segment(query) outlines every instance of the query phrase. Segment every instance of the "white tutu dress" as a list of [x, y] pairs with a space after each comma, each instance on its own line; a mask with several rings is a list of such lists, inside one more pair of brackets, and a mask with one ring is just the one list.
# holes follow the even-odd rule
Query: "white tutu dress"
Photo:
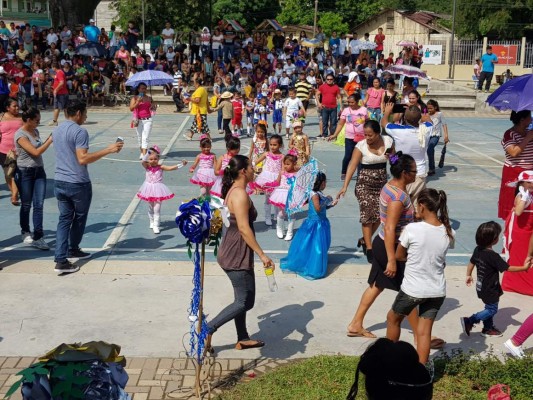
[[216, 176], [216, 178], [215, 182], [210, 191], [210, 193], [216, 196], [221, 197], [222, 195], [222, 179], [224, 170], [229, 163], [232, 157], [232, 156], [228, 154], [225, 154], [222, 161], [221, 165], [221, 169], [218, 176]]
[[217, 177], [214, 172], [215, 155], [213, 154], [206, 155], [201, 153], [198, 166], [195, 172], [190, 180], [191, 183], [204, 187], [211, 187], [216, 183]]
[[144, 201], [151, 202], [157, 202], [171, 199], [175, 196], [170, 190], [163, 182], [163, 171], [159, 165], [155, 167], [150, 167], [146, 168], [146, 176], [145, 181], [140, 188], [137, 194], [137, 197]]
[[288, 173], [284, 172], [281, 177], [280, 185], [274, 189], [268, 200], [270, 204], [282, 209], [285, 209], [289, 190], [290, 189], [290, 185], [288, 181], [290, 178], [294, 177], [296, 173]]

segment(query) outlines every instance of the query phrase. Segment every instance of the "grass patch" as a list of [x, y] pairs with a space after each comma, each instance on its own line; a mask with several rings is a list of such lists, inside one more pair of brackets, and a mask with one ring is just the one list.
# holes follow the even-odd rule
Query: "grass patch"
[[[249, 382], [239, 384], [216, 398], [219, 400], [344, 400], [354, 380], [354, 375], [359, 358], [350, 356], [318, 356], [304, 360], [290, 363]], [[453, 350], [451, 354], [445, 353], [435, 359], [435, 371], [434, 400], [486, 400], [487, 390], [496, 383], [508, 384], [511, 388], [512, 400], [531, 400], [533, 391], [533, 358], [529, 356], [521, 360], [507, 358], [502, 361], [490, 352], [487, 356], [481, 357], [473, 353], [464, 353], [459, 350]], [[363, 375], [359, 382], [360, 387], [357, 399], [366, 400]]]

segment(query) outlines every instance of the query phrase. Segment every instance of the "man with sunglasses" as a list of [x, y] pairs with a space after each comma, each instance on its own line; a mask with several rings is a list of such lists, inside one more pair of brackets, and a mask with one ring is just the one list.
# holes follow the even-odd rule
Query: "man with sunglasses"
[[318, 110], [319, 110], [322, 118], [322, 124], [321, 137], [325, 138], [330, 135], [333, 135], [336, 130], [338, 119], [338, 107], [342, 109], [342, 99], [340, 89], [335, 83], [334, 77], [333, 73], [326, 76], [326, 82], [319, 86], [315, 94], [315, 98]]

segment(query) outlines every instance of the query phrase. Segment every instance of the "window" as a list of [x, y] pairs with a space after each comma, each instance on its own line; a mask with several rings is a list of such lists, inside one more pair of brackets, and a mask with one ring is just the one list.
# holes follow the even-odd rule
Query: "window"
[[394, 16], [390, 16], [392, 17], [387, 17], [386, 28], [388, 30], [393, 30], [394, 28]]
[[24, 4], [26, 4], [26, 11], [32, 11], [32, 8], [31, 3], [32, 2], [28, 1]]
[[2, 3], [2, 7], [3, 9], [7, 9], [8, 7], [8, 2], [7, 0], [3, 0]]

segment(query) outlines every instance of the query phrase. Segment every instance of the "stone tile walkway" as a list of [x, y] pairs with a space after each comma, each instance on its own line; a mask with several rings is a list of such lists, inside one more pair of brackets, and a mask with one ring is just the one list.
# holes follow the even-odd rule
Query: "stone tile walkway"
[[[133, 400], [183, 399], [196, 397], [188, 396], [188, 392], [180, 389], [194, 386], [195, 378], [195, 368], [193, 363], [189, 360], [181, 358], [145, 358], [136, 357], [127, 359], [126, 371], [130, 377], [125, 391], [131, 395]], [[214, 394], [219, 393], [225, 388], [229, 388], [239, 381], [248, 381], [289, 362], [285, 360], [257, 359], [215, 359], [211, 369], [207, 363], [204, 367], [207, 371], [205, 375], [210, 374], [212, 379], [210, 383]], [[0, 357], [0, 398], [3, 398], [11, 386], [21, 378], [15, 374], [39, 360], [32, 357]], [[11, 398], [11, 400], [18, 400], [23, 398], [18, 390]]]

